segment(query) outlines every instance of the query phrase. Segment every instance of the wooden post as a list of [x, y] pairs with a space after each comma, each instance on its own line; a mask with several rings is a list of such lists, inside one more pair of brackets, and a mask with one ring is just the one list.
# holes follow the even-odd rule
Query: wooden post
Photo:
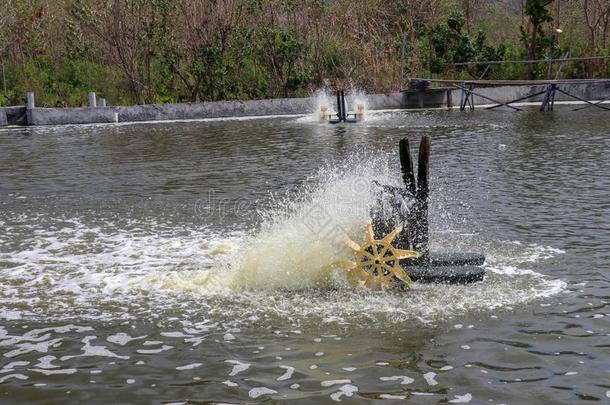
[[90, 92], [88, 93], [88, 97], [89, 107], [91, 108], [95, 108], [97, 107], [96, 94], [95, 92]]
[[446, 91], [447, 107], [449, 109], [451, 109], [453, 107], [452, 98], [452, 91], [453, 90], [449, 89]]

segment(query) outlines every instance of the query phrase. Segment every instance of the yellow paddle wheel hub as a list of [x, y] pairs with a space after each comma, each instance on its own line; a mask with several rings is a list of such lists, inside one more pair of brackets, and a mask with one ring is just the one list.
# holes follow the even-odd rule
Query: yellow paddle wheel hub
[[392, 242], [400, 232], [399, 228], [395, 229], [382, 239], [378, 240], [374, 238], [374, 233], [372, 225], [368, 224], [366, 228], [366, 240], [362, 246], [352, 240], [346, 236], [346, 245], [353, 250], [355, 256], [355, 260], [346, 270], [349, 281], [353, 284], [366, 287], [377, 290], [381, 289], [384, 290], [390, 287], [394, 277], [404, 282], [410, 288], [412, 285], [412, 281], [407, 273], [400, 265], [399, 259], [414, 258], [420, 257], [420, 253], [412, 250], [404, 250], [398, 249], [392, 246]]

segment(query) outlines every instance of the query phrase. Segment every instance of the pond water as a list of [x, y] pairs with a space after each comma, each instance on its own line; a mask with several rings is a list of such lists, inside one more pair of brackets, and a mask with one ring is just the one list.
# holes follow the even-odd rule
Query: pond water
[[[553, 113], [482, 111], [377, 112], [356, 125], [324, 125], [305, 117], [125, 125], [0, 129], [0, 403], [233, 403], [296, 400], [306, 403], [410, 400], [419, 403], [572, 403], [578, 400], [610, 400], [610, 139], [607, 113], [589, 110], [574, 113], [569, 106], [558, 106]], [[405, 136], [417, 143], [422, 134], [432, 137], [430, 222], [432, 250], [482, 252], [487, 256], [485, 281], [470, 286], [418, 285], [406, 292], [374, 292], [348, 288], [332, 263], [349, 256], [348, 249], [335, 241], [339, 233], [361, 241], [371, 201], [370, 179], [399, 185], [398, 141]]]

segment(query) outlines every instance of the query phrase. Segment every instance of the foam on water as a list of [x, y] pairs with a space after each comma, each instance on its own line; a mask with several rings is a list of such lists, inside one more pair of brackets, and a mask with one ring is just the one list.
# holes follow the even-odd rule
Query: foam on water
[[[374, 178], [383, 183], [395, 184], [399, 176], [390, 169], [383, 153], [375, 157], [357, 156], [324, 167], [297, 192], [275, 200], [275, 208], [262, 212], [260, 226], [249, 232], [220, 232], [146, 220], [104, 220], [90, 226], [84, 218], [48, 218], [30, 213], [4, 216], [5, 238], [0, 241], [0, 276], [4, 285], [0, 300], [0, 317], [10, 319], [43, 317], [57, 319], [77, 317], [92, 319], [129, 319], [152, 315], [162, 317], [165, 310], [200, 311], [217, 320], [237, 318], [240, 323], [256, 323], [275, 315], [286, 314], [315, 322], [343, 324], [356, 324], [413, 320], [428, 324], [459, 316], [470, 311], [490, 311], [559, 293], [566, 286], [563, 281], [546, 277], [531, 269], [535, 264], [563, 253], [551, 247], [507, 241], [480, 243], [473, 250], [483, 250], [487, 257], [485, 282], [467, 286], [456, 286], [416, 284], [414, 289], [405, 293], [382, 293], [348, 288], [336, 263], [351, 259], [351, 253], [340, 241], [345, 234], [361, 242], [373, 199], [369, 179]], [[473, 233], [464, 233], [457, 227], [433, 230], [433, 235], [442, 235], [443, 244], [467, 245]], [[120, 335], [116, 340], [139, 339]], [[234, 335], [227, 329], [225, 336]]]

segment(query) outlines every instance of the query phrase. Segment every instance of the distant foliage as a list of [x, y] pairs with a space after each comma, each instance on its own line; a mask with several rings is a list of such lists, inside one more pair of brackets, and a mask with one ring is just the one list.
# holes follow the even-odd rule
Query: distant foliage
[[[465, 18], [460, 10], [453, 10], [444, 22], [437, 23], [430, 30], [427, 36], [430, 38], [430, 53], [428, 57], [428, 61], [431, 73], [441, 74], [451, 69], [454, 63], [459, 63], [471, 61], [502, 60], [505, 52], [505, 46], [502, 44], [496, 46], [488, 45], [486, 35], [483, 31], [479, 30], [474, 37], [464, 32], [465, 22]], [[462, 67], [455, 69], [458, 71], [465, 71], [466, 67]]]
[[[34, 91], [39, 106], [78, 106], [86, 104], [88, 91], [95, 91], [111, 104], [183, 102], [203, 102], [219, 100], [306, 96], [314, 89], [325, 86], [356, 87], [369, 92], [395, 91], [406, 84], [407, 76], [418, 77], [522, 79], [526, 77], [546, 77], [547, 64], [531, 65], [455, 66], [459, 62], [494, 60], [558, 57], [568, 51], [573, 55], [609, 55], [610, 2], [596, 0], [554, 1], [550, 0], [504, 1], [462, 0], [362, 0], [358, 2], [343, 0], [110, 0], [103, 2], [91, 0], [0, 0], [0, 105], [24, 104], [26, 91]], [[567, 64], [561, 74], [572, 77], [606, 77], [610, 74], [608, 61]], [[405, 77], [401, 83], [398, 70], [404, 47]], [[561, 25], [565, 33], [559, 36], [554, 29]]]

